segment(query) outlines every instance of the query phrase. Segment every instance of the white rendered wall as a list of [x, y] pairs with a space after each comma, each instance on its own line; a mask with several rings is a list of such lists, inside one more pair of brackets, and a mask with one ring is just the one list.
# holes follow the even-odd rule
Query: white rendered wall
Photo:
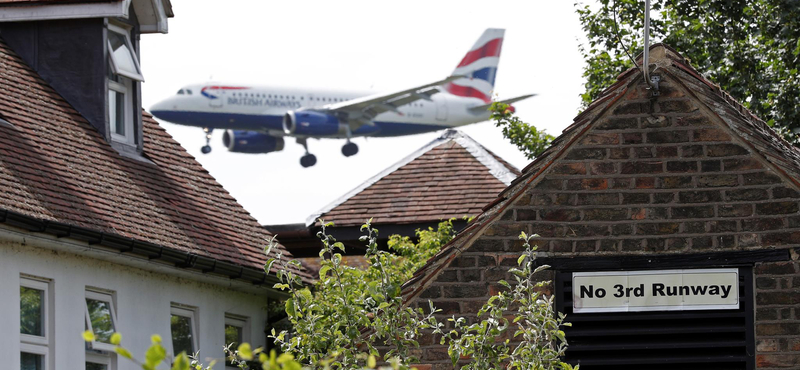
[[[143, 359], [152, 334], [160, 334], [168, 353], [172, 353], [170, 330], [170, 307], [172, 302], [197, 307], [199, 348], [201, 360], [223, 359], [225, 313], [249, 317], [250, 341], [254, 348], [264, 346], [267, 298], [268, 289], [250, 286], [220, 278], [216, 282], [198, 274], [198, 278], [174, 268], [159, 266], [153, 269], [129, 266], [109, 261], [119, 257], [109, 253], [110, 258], [99, 258], [87, 248], [80, 248], [80, 243], [74, 241], [68, 242], [3, 227], [0, 230], [0, 369], [19, 369], [20, 360], [19, 311], [19, 287], [21, 274], [50, 279], [55, 313], [51, 333], [54, 337], [54, 346], [49, 350], [57, 369], [84, 369], [85, 347], [81, 335], [85, 328], [85, 292], [87, 287], [100, 288], [114, 292], [117, 319], [116, 328], [123, 336], [122, 344], [138, 358]], [[119, 357], [116, 368], [122, 370], [140, 369], [133, 363]], [[221, 362], [214, 368], [224, 368]]]

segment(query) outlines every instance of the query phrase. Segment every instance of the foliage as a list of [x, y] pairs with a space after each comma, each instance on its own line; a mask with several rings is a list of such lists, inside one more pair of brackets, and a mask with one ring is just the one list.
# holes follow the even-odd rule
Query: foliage
[[[137, 360], [128, 350], [121, 346], [122, 337], [120, 333], [113, 333], [110, 338], [109, 343], [115, 346], [113, 351], [120, 356], [134, 362], [145, 370], [155, 370], [168, 358], [166, 349], [161, 344], [163, 339], [158, 335], [151, 335], [151, 345], [146, 352], [144, 361]], [[171, 368], [174, 370], [209, 370], [214, 366], [213, 362], [209, 367], [205, 368], [198, 364], [196, 360], [192, 360], [184, 351], [171, 359], [173, 364]], [[99, 339], [92, 331], [86, 330], [82, 336], [85, 341], [91, 343]]]
[[[796, 131], [800, 132], [800, 79], [797, 74], [800, 61], [800, 2], [791, 0], [652, 0], [651, 39], [663, 41], [691, 60], [692, 64], [754, 113], [776, 129], [788, 140], [797, 145], [800, 139]], [[599, 0], [601, 7], [576, 4], [580, 21], [589, 43], [580, 47], [585, 61], [584, 73], [586, 91], [582, 96], [584, 107], [594, 100], [604, 88], [614, 83], [618, 74], [634, 65], [625, 54], [625, 45], [633, 53], [641, 52], [643, 45], [644, 2], [639, 0]]]
[[497, 102], [493, 102], [490, 108], [491, 117], [497, 127], [501, 127], [503, 135], [523, 153], [527, 158], [532, 160], [548, 148], [554, 137], [546, 133], [544, 130], [540, 131], [533, 125], [523, 122], [513, 114], [513, 111], [508, 104]]
[[[260, 348], [252, 349], [249, 343], [231, 344], [224, 348], [229, 363], [243, 370], [260, 367], [265, 370], [336, 370], [376, 369], [380, 360], [388, 364], [380, 369], [407, 370], [416, 360], [410, 352], [419, 345], [417, 339], [423, 333], [440, 336], [455, 364], [461, 359], [471, 359], [462, 369], [506, 369], [569, 370], [573, 368], [559, 360], [566, 347], [566, 341], [560, 327], [565, 324], [563, 315], [556, 315], [553, 309], [553, 297], [544, 296], [540, 289], [550, 282], [534, 282], [532, 276], [547, 266], [533, 267], [535, 248], [530, 246], [530, 238], [522, 234], [526, 249], [517, 262], [520, 267], [509, 270], [515, 275], [515, 283], [500, 282], [509, 289], [491, 297], [481, 310], [477, 322], [468, 326], [466, 319], [453, 317], [454, 329], [446, 332], [434, 315], [440, 313], [430, 302], [428, 310], [414, 310], [403, 305], [400, 289], [402, 283], [453, 237], [452, 220], [440, 224], [436, 231], [431, 228], [417, 232], [419, 242], [396, 236], [391, 237], [389, 245], [398, 255], [377, 249], [377, 231], [368, 223], [361, 228], [367, 234], [361, 238], [368, 243], [366, 256], [370, 263], [368, 270], [360, 271], [342, 264], [343, 245], [326, 233], [327, 223], [319, 234], [322, 241], [320, 279], [311, 291], [289, 267], [298, 263], [294, 260], [284, 261], [280, 255], [266, 264], [266, 272], [276, 263], [282, 264], [277, 287], [291, 294], [284, 307], [293, 326], [292, 330], [270, 333], [283, 352], [279, 356], [274, 350], [267, 354]], [[109, 340], [117, 354], [136, 363], [145, 370], [155, 370], [165, 362], [173, 370], [211, 370], [215, 364], [203, 365], [197, 359], [199, 355], [182, 352], [173, 356], [168, 355], [158, 335], [151, 337], [152, 344], [141, 361], [120, 345], [121, 335], [115, 332]], [[82, 334], [85, 341], [94, 342], [97, 338], [90, 330]], [[273, 239], [266, 249], [266, 255], [275, 244]]]
[[[574, 369], [570, 365], [560, 361], [568, 345], [560, 326], [569, 326], [564, 320], [565, 316], [554, 312], [554, 296], [545, 296], [542, 292], [542, 288], [548, 285], [549, 281], [534, 282], [533, 275], [549, 267], [545, 265], [534, 267], [536, 246], [532, 247], [530, 242], [536, 235], [528, 236], [523, 233], [519, 236], [525, 242], [525, 252], [517, 259], [519, 267], [508, 270], [514, 275], [515, 281], [513, 285], [505, 281], [499, 283], [508, 289], [493, 296], [483, 306], [477, 315], [483, 319], [470, 325], [465, 318], [451, 318], [455, 328], [447, 333], [443, 333], [441, 344], [449, 343], [448, 352], [454, 365], [463, 357], [471, 360], [460, 369], [476, 370], [495, 369], [559, 369], [563, 370]], [[511, 322], [508, 314], [513, 311]]]
[[[445, 243], [452, 238], [452, 221], [445, 221], [436, 231], [430, 229], [417, 232], [421, 243], [416, 245], [408, 238], [392, 237], [389, 244], [399, 255], [377, 249], [377, 230], [368, 223], [361, 228], [367, 234], [361, 238], [367, 242], [366, 257], [370, 265], [365, 271], [342, 264], [343, 245], [325, 231], [332, 225], [323, 223], [322, 231], [318, 235], [322, 241], [320, 277], [313, 291], [301, 285], [299, 278], [288, 272], [278, 272], [282, 282], [275, 287], [289, 291], [291, 298], [286, 301], [286, 311], [293, 326], [291, 331], [273, 332], [272, 336], [285, 352], [295, 354], [301, 362], [310, 365], [346, 369], [368, 366], [379, 354], [377, 345], [388, 345], [391, 349], [382, 357], [393, 363], [395, 368], [406, 369], [413, 359], [408, 350], [417, 346], [417, 339], [423, 329], [437, 327], [433, 309], [426, 313], [403, 306], [400, 287], [404, 281]], [[285, 262], [286, 267], [295, 261]]]
[[[161, 344], [163, 339], [158, 335], [151, 336], [151, 344], [144, 356], [144, 361], [137, 360], [128, 350], [121, 346], [122, 337], [120, 333], [115, 333], [111, 336], [110, 343], [114, 345], [114, 352], [123, 357], [135, 363], [145, 370], [157, 370], [162, 364], [166, 364], [172, 370], [212, 370], [216, 363], [213, 361], [207, 366], [200, 363], [198, 359], [199, 353], [189, 354], [182, 352], [174, 356], [168, 356], [166, 349]], [[263, 370], [302, 370], [303, 366], [299, 362], [295, 361], [293, 356], [289, 354], [283, 354], [279, 356], [273, 351], [268, 355], [262, 352], [261, 348], [253, 350], [249, 344], [243, 343], [235, 350], [230, 350], [230, 346], [225, 348], [226, 353], [230, 356], [234, 364], [242, 369], [249, 369], [248, 361], [256, 361]], [[90, 343], [98, 339], [92, 332], [87, 330], [81, 335], [85, 341]]]

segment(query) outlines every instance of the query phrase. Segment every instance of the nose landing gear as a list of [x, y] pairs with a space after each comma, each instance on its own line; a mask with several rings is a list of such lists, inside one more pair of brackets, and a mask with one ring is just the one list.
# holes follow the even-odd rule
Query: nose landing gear
[[213, 128], [209, 128], [205, 127], [203, 130], [205, 134], [206, 141], [206, 145], [202, 147], [201, 146], [201, 151], [203, 154], [207, 154], [211, 152], [212, 150], [211, 145], [210, 147], [211, 134], [213, 130]]
[[307, 153], [300, 158], [300, 163], [302, 167], [306, 168], [311, 167], [315, 165], [317, 161], [316, 156], [308, 152], [307, 138], [296, 138], [297, 143], [303, 146], [306, 152]]

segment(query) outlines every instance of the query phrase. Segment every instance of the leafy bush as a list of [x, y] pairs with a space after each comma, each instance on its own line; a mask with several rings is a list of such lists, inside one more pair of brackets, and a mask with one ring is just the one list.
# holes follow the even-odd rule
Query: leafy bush
[[[544, 295], [540, 289], [550, 282], [535, 282], [531, 277], [548, 266], [534, 267], [535, 249], [529, 242], [536, 236], [521, 235], [526, 247], [518, 262], [519, 267], [509, 270], [516, 277], [513, 283], [501, 282], [508, 290], [491, 297], [478, 314], [479, 320], [470, 326], [464, 318], [451, 317], [454, 329], [446, 331], [435, 315], [441, 312], [429, 302], [429, 310], [415, 310], [402, 304], [401, 286], [421, 266], [454, 236], [451, 221], [445, 221], [435, 230], [431, 229], [418, 231], [416, 244], [409, 238], [392, 236], [388, 246], [398, 254], [378, 250], [377, 230], [368, 223], [362, 227], [367, 248], [366, 257], [371, 264], [365, 271], [342, 265], [343, 246], [325, 231], [330, 225], [326, 224], [318, 235], [322, 241], [320, 278], [310, 290], [288, 267], [297, 264], [296, 260], [284, 261], [281, 256], [268, 262], [265, 268], [268, 272], [275, 262], [283, 265], [275, 288], [286, 290], [290, 295], [284, 307], [294, 328], [279, 332], [273, 331], [270, 336], [281, 348], [284, 354], [267, 353], [243, 343], [236, 348], [225, 347], [229, 360], [242, 369], [250, 369], [254, 363], [266, 370], [376, 369], [382, 360], [384, 369], [410, 370], [418, 360], [411, 355], [411, 349], [418, 347], [419, 335], [439, 335], [442, 344], [446, 344], [454, 366], [462, 365], [461, 369], [572, 370], [571, 366], [559, 360], [568, 346], [560, 326], [566, 325], [563, 314], [556, 314], [553, 308], [553, 297]], [[117, 354], [137, 363], [145, 370], [156, 370], [165, 360], [172, 360], [172, 370], [210, 370], [215, 364], [203, 365], [197, 360], [198, 354], [180, 353], [174, 356], [168, 356], [159, 336], [155, 335], [143, 361], [138, 361], [124, 348], [120, 346], [121, 337], [117, 332], [111, 340]], [[87, 331], [84, 340], [94, 341], [94, 335]], [[378, 348], [390, 348], [381, 354]], [[276, 243], [272, 240], [266, 252]]]

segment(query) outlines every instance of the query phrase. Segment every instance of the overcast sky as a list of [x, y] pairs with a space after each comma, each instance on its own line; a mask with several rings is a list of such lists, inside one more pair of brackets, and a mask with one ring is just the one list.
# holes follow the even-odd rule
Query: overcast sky
[[[142, 36], [141, 58], [144, 75], [143, 96], [145, 109], [176, 92], [183, 85], [212, 80], [231, 83], [363, 89], [373, 88], [376, 92], [402, 89], [440, 79], [449, 75], [486, 27], [505, 28], [506, 32], [495, 88], [501, 99], [535, 92], [539, 96], [515, 104], [519, 117], [555, 135], [568, 126], [578, 111], [582, 89], [582, 60], [577, 47], [582, 36], [573, 1], [415, 1], [390, 2], [376, 1], [343, 1], [172, 0], [175, 17], [169, 20], [169, 33]], [[309, 140], [309, 150], [317, 156], [317, 165], [304, 170], [298, 162], [304, 150], [290, 138], [283, 152], [257, 155], [230, 153], [221, 144], [222, 131], [214, 132], [211, 155], [200, 154], [204, 139], [201, 129], [160, 122], [261, 224], [303, 223], [308, 216], [440, 135], [435, 133], [396, 138], [355, 139], [361, 150], [355, 157], [346, 158], [339, 152], [344, 140]], [[520, 169], [528, 162], [491, 122], [463, 126], [461, 130]]]

